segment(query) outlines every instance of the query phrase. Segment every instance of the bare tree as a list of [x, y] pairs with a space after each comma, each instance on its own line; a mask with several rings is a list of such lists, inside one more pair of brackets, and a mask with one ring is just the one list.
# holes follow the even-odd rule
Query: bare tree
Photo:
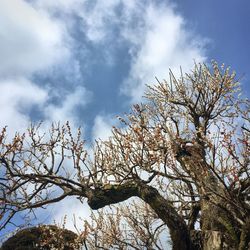
[[106, 141], [98, 141], [95, 146], [93, 157], [89, 157], [79, 130], [77, 135], [73, 135], [70, 126], [53, 125], [49, 134], [41, 134], [39, 127], [32, 127], [23, 135], [17, 134], [11, 143], [6, 143], [6, 131], [3, 130], [0, 140], [1, 152], [1, 203], [3, 207], [2, 228], [9, 222], [16, 211], [29, 210], [62, 200], [68, 196], [75, 196], [82, 200], [86, 199], [90, 207], [95, 210], [124, 201], [135, 196], [145, 202], [168, 228], [174, 249], [249, 249], [250, 234], [249, 177], [250, 135], [249, 100], [242, 98], [239, 84], [234, 73], [213, 61], [212, 66], [197, 64], [191, 73], [176, 78], [170, 70], [170, 81], [159, 82], [153, 87], [149, 87], [145, 95], [145, 104], [135, 104], [130, 113], [121, 119], [121, 126], [112, 128], [113, 135]]

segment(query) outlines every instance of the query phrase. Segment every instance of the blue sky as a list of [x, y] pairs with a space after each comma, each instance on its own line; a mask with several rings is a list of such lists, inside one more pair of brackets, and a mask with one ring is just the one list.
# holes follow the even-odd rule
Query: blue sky
[[[8, 125], [9, 132], [22, 131], [33, 121], [43, 120], [46, 128], [52, 122], [69, 120], [74, 128], [82, 126], [85, 132], [85, 136], [90, 142], [97, 138], [106, 138], [109, 134], [110, 128], [115, 122], [115, 116], [128, 111], [131, 104], [143, 101], [141, 97], [146, 85], [155, 83], [154, 77], [167, 80], [169, 67], [178, 74], [178, 70], [181, 65], [185, 72], [191, 69], [194, 61], [199, 62], [208, 62], [213, 59], [231, 66], [240, 76], [244, 75], [242, 80], [245, 94], [249, 96], [250, 66], [249, 62], [250, 50], [250, 34], [249, 30], [250, 16], [250, 2], [246, 0], [236, 1], [232, 0], [210, 1], [191, 0], [187, 1], [179, 0], [143, 0], [139, 1], [133, 0], [59, 0], [55, 1], [47, 0], [0, 0], [0, 88], [1, 96], [0, 103], [0, 127]], [[53, 210], [53, 218], [60, 219], [67, 210], [72, 214], [80, 209], [83, 205], [75, 202], [74, 209], [69, 209], [67, 203], [73, 201], [65, 201], [61, 207], [66, 208], [59, 213]]]

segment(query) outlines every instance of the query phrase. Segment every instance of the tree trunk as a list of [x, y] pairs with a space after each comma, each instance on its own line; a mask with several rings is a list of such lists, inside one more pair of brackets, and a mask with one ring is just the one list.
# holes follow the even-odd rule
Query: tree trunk
[[194, 249], [192, 243], [188, 229], [186, 224], [184, 220], [177, 212], [170, 202], [162, 197], [156, 189], [150, 186], [146, 185], [140, 185], [138, 191], [140, 199], [141, 198], [147, 203], [151, 206], [151, 207], [161, 219], [165, 222], [169, 229], [172, 242], [173, 246], [173, 250], [190, 250]]
[[191, 238], [193, 243], [194, 249], [195, 250], [222, 250], [231, 249], [227, 247], [226, 246], [224, 240], [223, 235], [224, 234], [219, 231], [214, 231], [210, 230], [204, 231], [196, 230], [192, 230], [191, 233]]
[[[198, 233], [192, 235], [193, 244], [195, 249], [210, 250], [219, 250], [238, 249], [240, 241], [240, 234], [242, 234], [243, 242], [248, 238], [241, 233], [241, 226], [235, 218], [239, 212], [230, 202], [231, 196], [228, 195], [227, 191], [218, 178], [214, 173], [211, 168], [206, 162], [203, 145], [197, 143], [192, 146], [186, 148], [186, 154], [180, 153], [184, 150], [180, 146], [180, 142], [174, 140], [173, 145], [173, 149], [176, 156], [183, 169], [187, 172], [197, 185], [198, 192], [201, 198], [200, 202], [201, 224], [201, 231]], [[244, 246], [249, 243], [241, 243]], [[243, 247], [242, 249], [248, 249]], [[181, 141], [183, 145], [185, 144]]]

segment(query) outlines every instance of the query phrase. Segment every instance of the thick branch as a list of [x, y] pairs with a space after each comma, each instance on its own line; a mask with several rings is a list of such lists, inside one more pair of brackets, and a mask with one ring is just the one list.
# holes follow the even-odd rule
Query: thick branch
[[190, 239], [189, 232], [185, 223], [184, 219], [180, 216], [172, 205], [171, 202], [162, 197], [158, 191], [154, 188], [143, 183], [126, 183], [121, 185], [109, 185], [103, 188], [93, 190], [89, 191], [87, 195], [88, 199], [88, 203], [92, 209], [98, 209], [108, 205], [124, 201], [131, 197], [136, 196], [142, 199], [149, 204], [163, 222], [168, 226], [173, 244], [173, 250], [181, 249], [185, 250], [191, 249], [191, 244]]
[[182, 249], [192, 249], [189, 232], [186, 224], [184, 220], [177, 212], [170, 202], [161, 196], [159, 192], [154, 188], [150, 186], [144, 184], [139, 186], [138, 191], [140, 199], [141, 198], [147, 203], [148, 203], [151, 207], [161, 219], [165, 222], [169, 229], [171, 238], [173, 243], [173, 250]]
[[101, 188], [97, 188], [93, 190], [90, 189], [87, 193], [88, 202], [89, 206], [93, 209], [97, 209], [102, 208], [107, 205], [118, 203], [122, 201], [124, 201], [130, 198], [130, 197], [137, 196], [137, 186], [133, 183], [124, 183], [126, 184], [116, 185], [107, 185]]

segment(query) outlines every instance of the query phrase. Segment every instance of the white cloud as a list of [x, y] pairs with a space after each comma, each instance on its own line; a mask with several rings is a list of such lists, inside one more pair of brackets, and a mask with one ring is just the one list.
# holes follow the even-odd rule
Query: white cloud
[[[182, 67], [183, 71], [189, 70], [192, 68], [194, 60], [200, 62], [205, 60], [204, 53], [202, 47], [202, 42], [189, 31], [185, 29], [185, 23], [182, 17], [174, 12], [171, 6], [165, 5], [158, 6], [152, 3], [146, 8], [143, 16], [144, 20], [144, 26], [139, 28], [135, 27], [131, 30], [128, 29], [124, 35], [127, 40], [131, 42], [131, 46], [135, 47], [132, 51], [132, 62], [130, 72], [128, 77], [124, 82], [122, 92], [130, 96], [133, 102], [139, 102], [145, 90], [145, 84], [150, 84], [155, 83], [155, 76], [161, 80], [168, 76], [168, 69], [171, 68], [174, 72], [178, 72], [179, 68]], [[135, 39], [134, 34], [138, 34], [137, 39]]]
[[198, 62], [205, 60], [203, 48], [205, 44], [194, 33], [186, 28], [185, 21], [182, 16], [176, 13], [172, 4], [168, 1], [160, 4], [156, 1], [150, 0], [144, 2], [140, 2], [131, 0], [112, 0], [91, 2], [91, 1], [75, 0], [71, 6], [68, 1], [62, 1], [56, 2], [36, 0], [36, 2], [45, 8], [52, 10], [53, 8], [68, 13], [70, 12], [79, 17], [81, 21], [81, 27], [89, 41], [96, 45], [105, 44], [106, 51], [108, 51], [107, 61], [113, 62], [112, 56], [112, 50], [117, 46], [125, 45], [129, 48], [129, 52], [131, 56], [130, 72], [122, 87], [122, 93], [131, 97], [131, 102], [136, 102], [140, 101], [145, 89], [145, 84], [155, 83], [155, 76], [161, 80], [167, 77], [169, 68], [176, 72], [182, 67], [183, 71], [189, 70], [193, 65], [194, 60]]
[[112, 126], [114, 126], [117, 122], [115, 119], [108, 115], [104, 116], [105, 115], [98, 115], [95, 117], [94, 124], [94, 125], [92, 129], [92, 138], [99, 140], [97, 139], [107, 140], [112, 134]]
[[84, 1], [82, 0], [59, 0], [55, 1], [47, 0], [33, 0], [32, 3], [35, 6], [40, 9], [45, 9], [48, 11], [54, 12], [55, 11], [62, 11], [68, 13], [77, 11], [82, 5]]
[[0, 52], [1, 56], [0, 61], [0, 70], [1, 76], [9, 76], [33, 73], [35, 71], [47, 68], [67, 55], [67, 50], [62, 41], [63, 35], [63, 30], [59, 23], [49, 18], [46, 13], [33, 8], [31, 5], [22, 0], [0, 0], [1, 7], [0, 10]]
[[106, 0], [104, 1], [97, 1], [94, 7], [88, 8], [85, 9], [85, 13], [81, 15], [82, 18], [85, 22], [86, 34], [89, 40], [93, 42], [103, 42], [103, 41], [110, 32], [112, 32], [112, 26], [117, 24], [118, 21], [115, 10], [119, 3], [119, 1], [110, 0]]
[[[79, 69], [79, 62], [72, 57], [69, 48], [70, 37], [66, 30], [66, 26], [63, 20], [53, 18], [48, 11], [30, 2], [22, 0], [0, 0], [0, 38], [0, 89], [3, 94], [0, 101], [1, 105], [0, 110], [1, 116], [0, 127], [8, 125], [11, 131], [21, 131], [26, 129], [30, 125], [31, 119], [29, 112], [35, 105], [39, 105], [44, 113], [48, 123], [57, 119], [76, 121], [73, 111], [76, 106], [83, 105], [89, 100], [84, 87], [77, 87], [68, 95], [63, 97], [60, 105], [50, 104], [50, 91], [56, 92], [57, 86], [53, 83], [48, 83], [49, 89], [37, 84], [33, 81], [29, 80], [35, 73], [46, 74], [46, 72], [52, 74], [62, 65], [65, 69], [66, 79], [80, 80]], [[58, 6], [65, 1], [61, 1]], [[66, 8], [70, 4], [63, 6]]]
[[63, 96], [61, 97], [62, 101], [60, 105], [51, 104], [46, 107], [44, 107], [44, 113], [47, 121], [51, 123], [51, 122], [55, 122], [60, 121], [63, 123], [67, 122], [65, 121], [71, 121], [69, 122], [74, 123], [77, 119], [77, 117], [75, 113], [74, 114], [74, 109], [79, 106], [84, 106], [90, 101], [91, 97], [91, 93], [86, 90], [85, 88], [81, 87], [77, 87], [76, 89], [72, 91], [73, 92], [64, 97]]
[[1, 128], [7, 125], [8, 127], [8, 132], [14, 135], [15, 131], [19, 131], [23, 132], [30, 125], [30, 121], [28, 113], [30, 109], [33, 105], [38, 105], [40, 106], [44, 104], [47, 99], [47, 91], [37, 86], [31, 82], [22, 78], [17, 79], [1, 81], [0, 86], [0, 91], [1, 95], [0, 102], [0, 112], [1, 116], [0, 123], [0, 128]]
[[64, 15], [64, 18], [70, 23], [71, 14], [78, 16], [81, 20], [81, 26], [87, 38], [92, 42], [103, 42], [109, 32], [109, 28], [115, 23], [113, 22], [118, 22], [116, 7], [120, 5], [120, 0], [91, 1], [81, 0], [59, 0], [55, 1], [47, 0], [34, 0], [31, 4], [37, 8], [42, 9], [49, 13], [53, 14], [59, 12]]

